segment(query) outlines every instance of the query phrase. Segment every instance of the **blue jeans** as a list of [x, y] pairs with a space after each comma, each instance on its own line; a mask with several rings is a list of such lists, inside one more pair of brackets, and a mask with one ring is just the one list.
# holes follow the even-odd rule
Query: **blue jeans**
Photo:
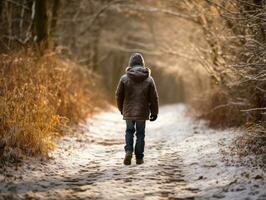
[[144, 142], [145, 134], [145, 120], [136, 120], [138, 121], [130, 120], [126, 120], [126, 126], [125, 143], [126, 141], [125, 150], [127, 152], [133, 152], [134, 136], [135, 130], [136, 132], [136, 136], [135, 153], [136, 159], [142, 159], [144, 156], [143, 151], [144, 153], [145, 140]]

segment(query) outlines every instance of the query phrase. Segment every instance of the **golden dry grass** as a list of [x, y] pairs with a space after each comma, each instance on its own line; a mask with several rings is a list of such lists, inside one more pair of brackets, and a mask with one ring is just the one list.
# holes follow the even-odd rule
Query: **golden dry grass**
[[55, 138], [60, 135], [69, 123], [76, 123], [86, 118], [94, 111], [96, 94], [94, 87], [95, 84], [93, 75], [86, 69], [70, 61], [62, 59], [54, 53], [48, 53], [41, 57], [39, 57], [30, 50], [24, 50], [17, 53], [6, 55], [0, 55], [0, 146], [0, 156], [7, 157], [17, 157], [21, 155], [47, 155], [48, 151], [53, 148]]

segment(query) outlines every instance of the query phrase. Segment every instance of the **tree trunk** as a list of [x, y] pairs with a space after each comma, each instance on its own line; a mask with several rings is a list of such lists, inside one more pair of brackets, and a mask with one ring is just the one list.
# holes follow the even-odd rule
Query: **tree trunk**
[[35, 7], [34, 13], [35, 11], [34, 18], [34, 31], [35, 39], [37, 43], [39, 49], [42, 54], [43, 50], [47, 49], [49, 45], [48, 44], [48, 25], [47, 6], [47, 0], [35, 0], [35, 2], [34, 9]]
[[92, 45], [91, 43], [92, 49], [91, 65], [92, 71], [97, 71], [98, 69], [98, 64], [99, 66], [98, 59], [99, 55], [98, 54], [98, 47], [100, 39], [101, 30], [101, 26], [102, 25], [99, 24], [95, 25], [95, 27], [91, 29], [93, 39], [92, 40]]
[[2, 12], [3, 6], [3, 2], [4, 1], [0, 0], [0, 24], [2, 20]]
[[[50, 37], [53, 37], [56, 29], [57, 22], [58, 16], [58, 12], [60, 5], [60, 0], [53, 0], [52, 15], [50, 30]], [[55, 46], [54, 40], [53, 42], [52, 40], [51, 48], [54, 48]]]

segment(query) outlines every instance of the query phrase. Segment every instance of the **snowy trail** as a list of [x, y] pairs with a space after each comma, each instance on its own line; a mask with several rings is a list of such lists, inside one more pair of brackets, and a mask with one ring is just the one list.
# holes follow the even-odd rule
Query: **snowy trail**
[[12, 167], [2, 170], [0, 177], [0, 199], [148, 199], [251, 199], [266, 199], [265, 173], [257, 169], [228, 164], [222, 160], [227, 159], [221, 154], [220, 146], [226, 147], [236, 134], [229, 130], [225, 131], [219, 131], [206, 128], [203, 121], [196, 121], [184, 115], [185, 105], [171, 105], [161, 107], [159, 117], [156, 122], [147, 122], [145, 154], [143, 165], [136, 165], [134, 159], [131, 166], [124, 166], [122, 163], [124, 155], [124, 134], [125, 124], [118, 112], [114, 111], [97, 114], [84, 125], [84, 131], [73, 136], [65, 136], [58, 144], [58, 148], [51, 154], [54, 159], [41, 162], [30, 160], [16, 169]]

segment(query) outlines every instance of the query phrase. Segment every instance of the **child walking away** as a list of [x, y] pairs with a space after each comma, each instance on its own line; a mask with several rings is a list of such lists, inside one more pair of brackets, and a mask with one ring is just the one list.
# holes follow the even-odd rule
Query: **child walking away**
[[124, 165], [130, 165], [132, 157], [134, 141], [134, 134], [136, 131], [136, 139], [135, 150], [136, 164], [140, 164], [144, 163], [143, 159], [144, 155], [144, 150], [145, 140], [144, 142], [145, 134], [145, 128], [146, 120], [154, 121], [157, 119], [158, 111], [158, 96], [156, 87], [153, 79], [150, 74], [150, 68], [145, 67], [144, 60], [141, 54], [135, 53], [130, 56], [129, 65], [126, 70], [126, 74], [122, 76], [117, 87], [116, 94], [116, 99], [118, 108], [122, 115], [124, 120], [126, 120], [125, 143], [125, 150], [126, 154], [124, 160]]

